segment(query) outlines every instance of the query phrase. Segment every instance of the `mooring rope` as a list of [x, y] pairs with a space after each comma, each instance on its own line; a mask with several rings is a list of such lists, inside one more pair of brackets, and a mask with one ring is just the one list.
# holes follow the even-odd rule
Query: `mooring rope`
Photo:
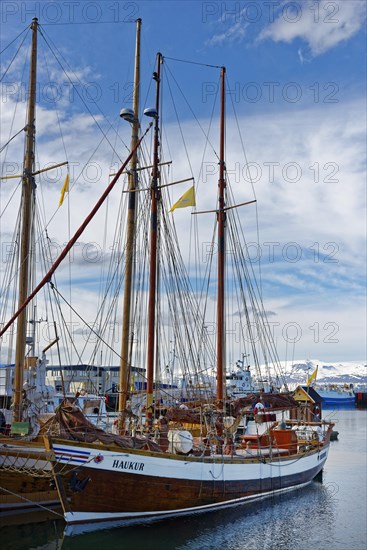
[[41, 508], [46, 511], [50, 512], [62, 518], [64, 517], [63, 515], [56, 511], [46, 507], [23, 496], [17, 493], [15, 493], [0, 486], [0, 491], [4, 491], [4, 492], [16, 497], [20, 499], [30, 503], [35, 506]]

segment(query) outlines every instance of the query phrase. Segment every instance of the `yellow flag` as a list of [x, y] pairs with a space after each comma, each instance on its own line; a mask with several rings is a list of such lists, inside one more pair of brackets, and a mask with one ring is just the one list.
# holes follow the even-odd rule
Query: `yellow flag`
[[308, 378], [307, 382], [307, 386], [309, 386], [310, 385], [312, 381], [316, 380], [317, 373], [318, 369], [318, 365], [315, 370], [313, 372]]
[[195, 190], [193, 185], [189, 190], [185, 192], [171, 208], [169, 212], [173, 212], [176, 208], [185, 208], [191, 206], [196, 206], [195, 194]]
[[66, 192], [69, 192], [69, 175], [67, 174], [62, 188], [59, 203], [59, 207], [63, 204], [64, 196]]

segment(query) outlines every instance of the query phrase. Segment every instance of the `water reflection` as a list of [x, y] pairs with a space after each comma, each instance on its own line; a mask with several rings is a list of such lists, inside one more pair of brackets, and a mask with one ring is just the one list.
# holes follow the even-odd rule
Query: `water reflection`
[[55, 508], [51, 511], [42, 510], [30, 511], [19, 513], [1, 513], [0, 518], [1, 550], [23, 550], [34, 548], [61, 548], [62, 544], [65, 525], [62, 515], [62, 509]]
[[333, 509], [335, 496], [335, 487], [315, 482], [305, 489], [269, 498], [259, 502], [210, 513], [178, 518], [137, 526], [109, 529], [92, 533], [64, 537], [62, 550], [74, 550], [84, 547], [95, 548], [103, 544], [109, 548], [138, 549], [143, 548], [147, 550], [164, 549], [190, 550], [205, 549], [237, 550], [236, 549], [256, 550], [260, 548], [273, 549], [305, 548], [310, 544], [319, 549], [320, 533], [331, 529], [334, 521]]

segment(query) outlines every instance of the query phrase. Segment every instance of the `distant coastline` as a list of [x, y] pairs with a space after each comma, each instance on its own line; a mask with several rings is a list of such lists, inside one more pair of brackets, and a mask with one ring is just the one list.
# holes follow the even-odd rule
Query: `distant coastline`
[[313, 360], [301, 360], [287, 361], [285, 367], [286, 379], [287, 383], [306, 383], [308, 376], [318, 367], [317, 382], [323, 384], [336, 384], [340, 385], [349, 384], [353, 384], [353, 386], [367, 385], [367, 365], [365, 361], [349, 361], [334, 363], [333, 362], [327, 363], [322, 361], [311, 359]]

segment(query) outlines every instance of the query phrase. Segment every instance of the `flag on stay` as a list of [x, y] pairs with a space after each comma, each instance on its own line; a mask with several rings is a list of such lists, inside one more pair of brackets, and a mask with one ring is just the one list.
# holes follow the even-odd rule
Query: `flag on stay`
[[318, 365], [315, 370], [313, 372], [308, 378], [307, 382], [307, 386], [308, 386], [312, 383], [311, 382], [316, 380], [317, 373], [318, 369]]
[[196, 206], [195, 194], [195, 190], [193, 185], [189, 190], [185, 192], [171, 208], [168, 212], [172, 212], [177, 208], [185, 208], [191, 206]]
[[63, 204], [64, 196], [66, 192], [69, 192], [69, 175], [67, 174], [62, 188], [59, 203], [59, 207]]

